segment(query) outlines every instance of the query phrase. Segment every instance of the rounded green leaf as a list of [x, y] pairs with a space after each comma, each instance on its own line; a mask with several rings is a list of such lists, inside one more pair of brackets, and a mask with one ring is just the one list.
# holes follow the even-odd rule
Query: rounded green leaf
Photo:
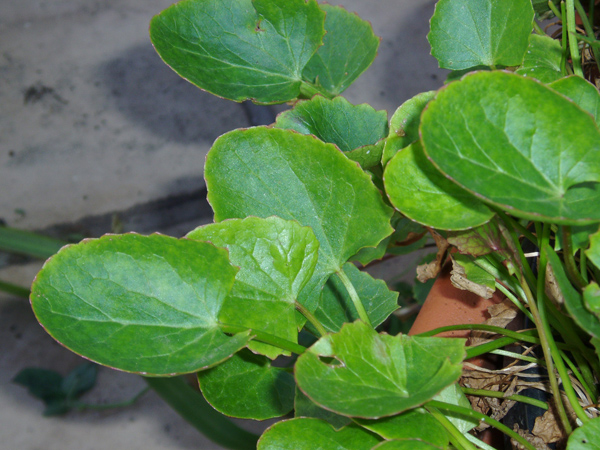
[[307, 417], [320, 419], [325, 421], [332, 425], [337, 430], [338, 430], [351, 423], [352, 420], [348, 417], [340, 415], [324, 409], [312, 402], [301, 390], [296, 387], [296, 395], [294, 405], [294, 413], [295, 417]]
[[341, 96], [331, 100], [316, 95], [312, 100], [300, 102], [292, 109], [281, 113], [277, 118], [275, 126], [284, 129], [290, 129], [303, 134], [311, 134], [325, 142], [335, 144], [351, 159], [360, 163], [362, 167], [368, 168], [380, 163], [383, 141], [379, 145], [375, 145], [387, 136], [388, 130], [387, 113], [383, 111], [377, 111], [367, 104], [353, 105]]
[[459, 230], [471, 228], [481, 225], [489, 221], [495, 213], [473, 195], [448, 179], [428, 160], [424, 153], [420, 142], [416, 142], [397, 153], [387, 164], [384, 174], [384, 185], [391, 203], [396, 209], [409, 218], [426, 226], [447, 230]]
[[564, 95], [574, 101], [578, 106], [592, 115], [600, 127], [600, 93], [597, 88], [583, 78], [574, 75], [557, 80], [549, 85], [552, 89]]
[[440, 0], [436, 5], [435, 12], [431, 20], [431, 31], [427, 36], [432, 48], [431, 54], [438, 60], [439, 67], [454, 70], [466, 69], [481, 65], [488, 66], [520, 66], [528, 46], [528, 39], [533, 27], [534, 11], [530, 0]]
[[212, 366], [226, 359], [246, 345], [250, 338], [246, 332], [230, 337], [221, 332], [218, 325], [218, 315], [224, 299], [231, 288], [237, 271], [229, 262], [226, 251], [209, 244], [159, 235], [143, 236], [131, 233], [123, 235], [108, 235], [65, 247], [46, 263], [33, 284], [31, 298], [33, 309], [42, 326], [57, 340], [71, 350], [99, 363], [126, 371], [155, 375], [164, 375], [193, 372]]
[[600, 269], [600, 230], [599, 230], [589, 236], [589, 241], [590, 247], [584, 252], [589, 259], [596, 267], [596, 268]]
[[303, 69], [321, 44], [324, 33], [324, 14], [315, 0], [183, 0], [171, 6], [152, 19], [150, 27], [151, 40], [162, 59], [180, 75], [199, 87], [216, 95], [236, 101], [251, 99], [263, 103], [277, 103], [294, 99], [299, 95]]
[[393, 212], [384, 202], [380, 192], [374, 185], [370, 177], [333, 145], [324, 143], [314, 137], [276, 128], [257, 127], [245, 130], [235, 130], [220, 137], [208, 153], [205, 170], [209, 201], [215, 212], [215, 221], [221, 221], [230, 218], [243, 218], [250, 215], [265, 217], [275, 215], [287, 220], [295, 220], [305, 226], [311, 227], [319, 242], [319, 259], [311, 280], [300, 293], [299, 301], [313, 311], [317, 304], [321, 288], [331, 274], [339, 270], [348, 259], [364, 247], [374, 247], [393, 231], [389, 223]]
[[405, 439], [401, 440], [386, 441], [376, 446], [371, 450], [441, 450], [447, 447], [441, 447], [430, 444], [419, 439]]
[[380, 334], [362, 322], [358, 321], [351, 324], [345, 324], [339, 333], [325, 335], [297, 359], [295, 375], [299, 388], [318, 405], [343, 415], [367, 418], [377, 418], [396, 414], [423, 404], [459, 378], [462, 370], [462, 361], [465, 355], [464, 340], [458, 339], [409, 337], [405, 335], [392, 336]]
[[374, 35], [371, 25], [357, 15], [349, 12], [339, 6], [321, 4], [320, 8], [326, 13], [325, 24], [326, 35], [323, 39], [323, 45], [309, 61], [304, 69], [302, 74], [303, 78], [320, 90], [332, 96], [337, 96], [355, 81], [371, 64], [376, 57], [380, 39]]
[[600, 450], [600, 418], [594, 418], [583, 425], [574, 430], [572, 434], [569, 437], [567, 444], [567, 450]]
[[429, 104], [422, 117], [421, 133], [425, 151], [434, 164], [451, 179], [483, 199], [509, 211], [516, 216], [534, 220], [543, 220], [564, 224], [575, 224], [600, 220], [600, 209], [596, 207], [600, 199], [600, 132], [593, 118], [569, 100], [537, 81], [506, 72], [475, 72], [443, 88]]
[[[208, 241], [219, 247], [228, 248], [230, 261], [240, 269], [237, 275], [232, 289], [226, 298], [219, 314], [219, 320], [226, 324], [243, 326], [259, 330], [297, 343], [297, 331], [295, 303], [301, 290], [311, 278], [317, 261], [319, 244], [312, 230], [296, 222], [273, 217], [263, 218], [249, 217], [245, 219], [233, 219], [200, 227], [187, 234], [188, 238], [200, 241]], [[279, 348], [254, 341], [248, 345], [252, 350], [264, 354], [272, 359], [283, 353]]]
[[206, 399], [217, 411], [232, 417], [260, 420], [282, 416], [290, 412], [294, 408], [295, 386], [293, 376], [284, 369], [271, 366], [268, 359], [254, 354], [246, 350], [238, 353], [218, 366], [198, 373], [198, 378], [201, 390]]
[[529, 46], [524, 58], [521, 66], [515, 72], [521, 75], [534, 78], [544, 83], [549, 83], [557, 80], [562, 77], [561, 65], [562, 49], [560, 42], [547, 36], [542, 36], [535, 34], [529, 35]]
[[318, 419], [310, 418], [297, 418], [279, 422], [267, 429], [261, 437], [256, 450], [365, 450], [369, 450], [379, 442], [377, 438], [367, 431], [356, 426], [349, 426], [337, 431], [328, 423]]

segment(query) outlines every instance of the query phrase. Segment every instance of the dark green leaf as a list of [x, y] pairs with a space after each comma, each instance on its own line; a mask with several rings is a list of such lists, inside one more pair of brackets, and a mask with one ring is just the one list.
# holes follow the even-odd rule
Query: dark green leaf
[[421, 405], [458, 379], [462, 370], [462, 361], [465, 355], [464, 340], [456, 339], [410, 337], [405, 335], [391, 336], [377, 333], [361, 321], [345, 324], [339, 333], [324, 336], [297, 360], [295, 374], [298, 385], [307, 396], [320, 406], [343, 415], [367, 418], [378, 418], [399, 413]]
[[66, 397], [65, 393], [62, 389], [62, 385], [63, 377], [58, 372], [41, 368], [30, 367], [22, 370], [14, 377], [13, 382], [26, 387], [31, 395], [46, 402], [58, 399], [62, 399]]
[[[233, 219], [200, 227], [189, 233], [187, 237], [195, 240], [212, 242], [215, 246], [229, 249], [230, 262], [240, 268], [232, 289], [224, 301], [219, 317], [220, 322], [257, 329], [297, 343], [297, 332], [295, 303], [299, 293], [312, 276], [317, 261], [319, 244], [311, 229], [300, 225], [296, 222], [273, 217], [266, 218], [250, 217], [245, 219]], [[266, 355], [273, 359], [283, 352], [279, 348], [253, 341], [248, 345], [252, 350]]]
[[78, 398], [80, 396], [91, 389], [95, 386], [98, 370], [98, 365], [91, 363], [83, 363], [70, 372], [62, 381], [61, 388], [70, 399]]
[[490, 209], [477, 198], [448, 179], [433, 166], [424, 153], [420, 142], [415, 142], [396, 154], [387, 165], [384, 174], [384, 179], [386, 191], [391, 202], [397, 210], [411, 219], [429, 227], [448, 230], [460, 230], [478, 226], [490, 220], [494, 214]]
[[208, 154], [205, 171], [209, 200], [215, 212], [215, 222], [230, 218], [243, 218], [250, 215], [265, 217], [273, 215], [311, 227], [319, 242], [319, 259], [311, 280], [301, 292], [299, 301], [310, 310], [316, 308], [322, 286], [331, 274], [339, 270], [346, 261], [364, 247], [374, 247], [393, 231], [389, 223], [393, 211], [385, 205], [380, 193], [367, 175], [353, 162], [349, 160], [333, 145], [324, 143], [313, 137], [281, 129], [259, 127], [227, 133], [218, 139]]
[[[354, 264], [346, 263], [342, 268], [354, 286], [373, 326], [377, 327], [394, 311], [398, 308], [398, 293], [390, 291], [383, 280], [376, 280], [367, 273], [359, 270]], [[323, 289], [321, 300], [315, 314], [320, 323], [329, 331], [338, 332], [344, 323], [356, 321], [359, 317], [348, 293], [338, 276], [333, 275], [328, 281]]]
[[349, 426], [337, 431], [328, 423], [318, 419], [310, 418], [297, 418], [276, 423], [261, 436], [256, 450], [369, 450], [380, 441], [375, 436], [365, 430], [355, 426]]
[[322, 408], [317, 405], [313, 402], [301, 391], [296, 387], [296, 394], [294, 406], [295, 413], [295, 417], [307, 417], [320, 419], [325, 421], [332, 425], [337, 430], [338, 430], [351, 423], [351, 419], [345, 416], [342, 416]]
[[570, 101], [537, 81], [506, 72], [475, 72], [439, 91], [435, 99], [430, 102], [422, 117], [421, 130], [425, 151], [439, 169], [463, 187], [519, 217], [565, 224], [574, 224], [600, 220], [600, 209], [596, 207], [600, 196], [600, 132], [592, 117]]
[[524, 58], [521, 66], [515, 72], [526, 77], [534, 78], [544, 83], [550, 83], [557, 80], [562, 77], [561, 65], [562, 49], [560, 42], [547, 36], [542, 36], [533, 33], [529, 37], [529, 46]]
[[295, 386], [293, 376], [284, 369], [272, 367], [268, 359], [262, 356], [256, 355], [246, 350], [238, 353], [218, 366], [198, 373], [200, 387], [207, 401], [218, 411], [228, 416], [261, 420], [283, 416], [292, 410], [294, 406]]
[[251, 99], [263, 103], [284, 102], [296, 98], [300, 92], [303, 69], [321, 44], [324, 33], [324, 14], [314, 0], [184, 0], [168, 8], [151, 20], [150, 36], [157, 51], [166, 63], [180, 75], [199, 87], [212, 93], [236, 101]]
[[589, 113], [594, 117], [596, 124], [600, 126], [600, 93], [597, 88], [583, 78], [574, 75], [555, 81], [549, 85], [552, 89], [560, 93], [574, 101], [581, 108]]
[[465, 69], [480, 65], [491, 66], [516, 66], [521, 64], [528, 46], [528, 39], [532, 30], [534, 13], [530, 0], [440, 0], [436, 5], [435, 12], [431, 20], [431, 31], [427, 36], [432, 48], [432, 55], [438, 60], [440, 67], [455, 70]]
[[355, 14], [350, 13], [341, 7], [325, 4], [319, 5], [326, 13], [325, 26], [326, 34], [323, 40], [323, 45], [309, 61], [302, 74], [303, 78], [312, 84], [316, 85], [319, 90], [327, 92], [331, 96], [339, 95], [367, 69], [376, 57], [379, 44], [379, 38], [375, 36], [370, 24]]
[[97, 239], [88, 239], [79, 244], [65, 247], [46, 263], [34, 282], [31, 295], [33, 309], [39, 321], [54, 338], [73, 351], [79, 353], [96, 362], [127, 371], [159, 375], [197, 371], [221, 362], [246, 345], [250, 338], [246, 332], [230, 337], [219, 331], [218, 315], [225, 297], [231, 288], [237, 271], [229, 262], [226, 250], [218, 249], [210, 244], [158, 235], [144, 236], [131, 233], [123, 235], [107, 235]]

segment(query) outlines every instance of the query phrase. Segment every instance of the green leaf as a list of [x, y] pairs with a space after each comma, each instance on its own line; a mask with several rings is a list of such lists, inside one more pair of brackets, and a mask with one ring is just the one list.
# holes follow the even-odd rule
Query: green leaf
[[[189, 233], [187, 237], [194, 240], [211, 242], [214, 246], [228, 248], [231, 263], [240, 268], [232, 289], [224, 301], [219, 317], [220, 322], [254, 328], [297, 343], [297, 332], [295, 303], [299, 293], [312, 276], [317, 261], [319, 244], [311, 229], [300, 225], [296, 222], [273, 217], [266, 218], [250, 217], [245, 219], [234, 219], [200, 227]], [[253, 341], [249, 343], [249, 348], [273, 359], [283, 353], [279, 348]]]
[[319, 6], [326, 13], [325, 24], [326, 35], [323, 39], [323, 45], [309, 61], [302, 73], [303, 78], [312, 84], [316, 85], [319, 90], [327, 92], [331, 96], [339, 95], [367, 69], [376, 57], [380, 39], [374, 35], [371, 25], [356, 14], [350, 13], [341, 7], [323, 4]]
[[[342, 268], [354, 286], [365, 308], [373, 327], [377, 327], [393, 312], [398, 308], [398, 293], [389, 290], [384, 280], [376, 280], [367, 273], [359, 270], [354, 264], [346, 263]], [[328, 281], [323, 289], [321, 300], [314, 315], [327, 331], [338, 332], [344, 323], [356, 321], [359, 317], [348, 293], [338, 276], [333, 275]]]
[[491, 298], [495, 290], [495, 277], [483, 269], [476, 265], [472, 258], [457, 253], [452, 255], [453, 265], [451, 280], [452, 284], [456, 287], [463, 290], [467, 290], [474, 293], [483, 298]]
[[26, 387], [31, 395], [46, 402], [66, 397], [66, 395], [62, 388], [63, 377], [58, 372], [46, 369], [33, 367], [29, 367], [22, 370], [14, 377], [12, 381], [22, 386]]
[[564, 298], [564, 304], [567, 310], [575, 322], [584, 330], [592, 336], [596, 338], [600, 338], [600, 319], [589, 311], [586, 307], [583, 298], [579, 293], [572, 285], [567, 276], [564, 268], [556, 252], [546, 244], [545, 249], [548, 256], [548, 262], [553, 272], [557, 284]]
[[[571, 235], [573, 253], [581, 249], [586, 249], [590, 244], [590, 236], [595, 233], [599, 231], [600, 224], [596, 223], [586, 224], [588, 225], [576, 226], [571, 226]], [[556, 238], [558, 242], [557, 249], [563, 248], [562, 237], [562, 233], [557, 233]]]
[[96, 382], [98, 370], [98, 365], [91, 363], [83, 363], [70, 372], [62, 381], [61, 388], [70, 399], [77, 398], [94, 387]]
[[[435, 400], [462, 407], [466, 409], [472, 409], [471, 404], [462, 390], [458, 383], [454, 383], [443, 390], [433, 398]], [[467, 418], [464, 416], [450, 412], [444, 412], [446, 417], [461, 433], [465, 434], [480, 424], [480, 423], [477, 419]]]
[[423, 113], [421, 125], [422, 139], [426, 154], [442, 172], [466, 189], [519, 217], [565, 224], [574, 224], [600, 220], [600, 210], [596, 206], [600, 198], [600, 133], [592, 117], [566, 98], [536, 81], [506, 72], [475, 72], [443, 88]]
[[151, 20], [150, 35], [155, 48], [163, 60], [184, 78], [201, 88], [216, 95], [236, 101], [251, 99], [261, 103], [279, 103], [294, 99], [299, 96], [302, 79], [302, 71], [321, 44], [324, 33], [324, 14], [314, 0], [184, 0], [171, 6]]
[[376, 446], [371, 450], [441, 450], [447, 447], [441, 447], [430, 444], [419, 439], [405, 439], [401, 440], [386, 441]]
[[590, 246], [585, 252], [585, 254], [590, 261], [596, 266], [596, 268], [600, 269], [600, 230], [589, 236], [589, 242]]
[[292, 375], [284, 369], [271, 366], [269, 360], [263, 356], [255, 355], [247, 350], [243, 350], [218, 366], [198, 373], [198, 378], [201, 390], [208, 402], [218, 411], [231, 417], [261, 420], [282, 416], [290, 412], [294, 408], [295, 383]]
[[347, 260], [364, 247], [374, 247], [391, 232], [390, 219], [393, 212], [384, 202], [379, 191], [373, 184], [370, 177], [333, 145], [324, 143], [313, 137], [286, 130], [259, 127], [245, 130], [236, 130], [222, 136], [217, 140], [207, 156], [205, 172], [209, 200], [215, 212], [215, 222], [230, 218], [243, 218], [250, 215], [265, 217], [273, 215], [311, 227], [319, 242], [319, 259], [311, 280], [300, 293], [299, 301], [312, 312], [316, 308], [322, 287], [331, 274], [339, 270]]
[[385, 166], [389, 161], [398, 151], [419, 140], [419, 134], [420, 116], [425, 107], [435, 95], [437, 91], [428, 91], [415, 96], [403, 103], [395, 112], [391, 119], [389, 134], [384, 147], [382, 158], [382, 165]]
[[231, 288], [237, 271], [229, 262], [226, 250], [218, 249], [210, 244], [158, 235], [144, 236], [131, 233], [123, 235], [107, 235], [97, 239], [84, 240], [79, 244], [65, 247], [47, 262], [33, 284], [31, 298], [33, 309], [39, 321], [54, 338], [70, 349], [96, 362], [126, 371], [157, 375], [168, 375], [176, 373], [195, 372], [221, 362], [246, 345], [250, 338], [247, 332], [229, 337], [219, 330], [218, 315], [224, 299]]
[[559, 79], [562, 77], [561, 65], [562, 49], [560, 42], [547, 36], [542, 36], [532, 33], [529, 37], [529, 46], [524, 58], [521, 66], [514, 72], [520, 75], [537, 79], [543, 83], [550, 83]]
[[320, 407], [313, 402], [300, 390], [296, 387], [296, 395], [294, 405], [295, 417], [307, 417], [320, 419], [325, 421], [332, 425], [337, 430], [338, 430], [351, 423], [351, 419], [345, 416], [340, 415], [324, 409]]
[[447, 448], [449, 441], [448, 434], [442, 425], [430, 414], [420, 407], [395, 416], [387, 417], [377, 420], [355, 419], [356, 423], [388, 440], [399, 440], [416, 439], [431, 444], [440, 448]]
[[391, 336], [377, 333], [361, 321], [345, 324], [339, 333], [325, 335], [297, 360], [295, 374], [298, 385], [303, 392], [316, 403], [327, 409], [344, 415], [367, 418], [376, 418], [396, 414], [421, 405], [460, 377], [464, 355], [464, 340], [454, 339], [409, 337], [405, 335]]
[[396, 209], [409, 218], [426, 226], [448, 230], [460, 230], [478, 226], [490, 220], [494, 214], [489, 208], [474, 196], [449, 180], [433, 166], [424, 153], [420, 142], [415, 142], [398, 153], [389, 161], [384, 173], [385, 188], [391, 202]]
[[600, 287], [595, 281], [586, 286], [583, 292], [584, 302], [586, 309], [600, 319]]
[[600, 93], [597, 88], [583, 78], [574, 75], [566, 77], [554, 82], [549, 85], [552, 89], [562, 94], [572, 100], [581, 108], [593, 116], [598, 126], [600, 126]]
[[594, 418], [576, 429], [573, 432], [569, 437], [567, 444], [567, 450], [600, 450], [600, 418]]
[[528, 47], [528, 38], [532, 31], [534, 12], [530, 0], [440, 0], [436, 5], [435, 12], [431, 20], [431, 31], [427, 36], [432, 48], [431, 54], [438, 60], [439, 67], [454, 70], [465, 69], [480, 65], [491, 66], [516, 66], [521, 64]]
[[311, 134], [325, 142], [335, 144], [351, 159], [360, 163], [364, 169], [380, 163], [383, 142], [376, 144], [387, 136], [388, 130], [387, 113], [383, 111], [377, 111], [370, 106], [365, 104], [354, 106], [341, 96], [331, 100], [316, 95], [312, 100], [300, 102], [292, 109], [281, 113], [277, 118], [275, 126], [284, 129], [290, 129], [303, 134]]
[[380, 441], [372, 434], [356, 426], [349, 426], [337, 431], [328, 423], [318, 419], [310, 418], [297, 418], [279, 422], [267, 429], [260, 439], [258, 445], [257, 450], [354, 450], [369, 450]]

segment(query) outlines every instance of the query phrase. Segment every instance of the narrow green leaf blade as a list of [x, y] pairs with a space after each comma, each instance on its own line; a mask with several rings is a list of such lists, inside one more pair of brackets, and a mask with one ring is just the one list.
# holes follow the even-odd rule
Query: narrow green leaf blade
[[462, 361], [465, 355], [464, 340], [454, 339], [409, 337], [405, 335], [391, 336], [377, 333], [361, 321], [345, 324], [339, 333], [325, 335], [297, 360], [295, 374], [298, 385], [303, 392], [316, 403], [327, 409], [344, 415], [366, 418], [378, 418], [399, 413], [421, 405], [458, 379], [462, 370]]
[[532, 30], [534, 14], [531, 0], [440, 0], [436, 5], [435, 12], [431, 20], [431, 31], [427, 36], [432, 48], [432, 55], [438, 60], [440, 67], [453, 70], [466, 69], [480, 65], [491, 66], [517, 66], [521, 64], [528, 46], [528, 39]]
[[600, 200], [600, 132], [592, 117], [570, 101], [537, 81], [506, 72], [475, 72], [443, 88], [429, 104], [422, 117], [421, 130], [425, 152], [438, 168], [461, 186], [519, 217], [573, 225], [600, 220], [600, 210], [596, 206]]
[[490, 220], [495, 213], [473, 195], [448, 179], [428, 160], [424, 153], [420, 142], [415, 142], [397, 153], [387, 164], [384, 174], [384, 185], [389, 198], [392, 204], [396, 209], [409, 218], [426, 226], [447, 230], [461, 230], [475, 227], [483, 224]]
[[[296, 323], [295, 303], [301, 290], [311, 278], [318, 259], [318, 241], [310, 228], [302, 226], [296, 222], [273, 217], [263, 218], [249, 217], [245, 219], [233, 219], [200, 227], [189, 233], [187, 237], [195, 240], [212, 242], [216, 247], [228, 248], [230, 261], [240, 268], [232, 289], [225, 300], [219, 315], [219, 320], [225, 324], [245, 326], [278, 336], [297, 343], [298, 330]], [[250, 348], [273, 359], [283, 352], [279, 349], [269, 345], [253, 341], [249, 344]]]
[[299, 95], [302, 71], [322, 42], [324, 31], [324, 12], [320, 10], [315, 0], [184, 0], [171, 6], [151, 20], [150, 35], [155, 48], [163, 60], [180, 75], [199, 87], [216, 95], [236, 101], [251, 99], [261, 103], [277, 103], [294, 99]]
[[561, 65], [562, 49], [560, 42], [547, 36], [542, 36], [532, 33], [529, 37], [529, 46], [524, 58], [522, 64], [515, 72], [523, 76], [534, 78], [544, 83], [550, 83], [559, 79], [562, 77]]
[[583, 78], [574, 75], [568, 77], [562, 78], [554, 82], [549, 85], [552, 89], [564, 95], [572, 100], [585, 111], [591, 114], [594, 118], [598, 126], [600, 126], [600, 93], [597, 88]]
[[344, 450], [369, 450], [380, 441], [375, 436], [365, 430], [355, 426], [349, 426], [337, 431], [328, 423], [318, 419], [310, 418], [297, 418], [279, 422], [269, 428], [261, 437], [258, 444], [257, 450], [323, 450], [327, 449]]
[[144, 236], [131, 233], [123, 235], [107, 235], [97, 239], [84, 240], [79, 244], [65, 247], [47, 262], [33, 284], [31, 298], [33, 309], [39, 321], [52, 336], [68, 348], [96, 362], [126, 371], [157, 375], [194, 372], [221, 362], [246, 345], [250, 338], [246, 332], [230, 337], [221, 332], [218, 326], [218, 315], [224, 299], [232, 285], [237, 271], [229, 262], [226, 250], [218, 249], [210, 244], [158, 235]]
[[[353, 263], [346, 263], [342, 268], [354, 286], [371, 322], [374, 328], [380, 325], [393, 312], [398, 308], [398, 293], [391, 291], [383, 280], [377, 280], [367, 273], [359, 270]], [[359, 318], [348, 292], [337, 276], [333, 275], [328, 281], [323, 289], [319, 305], [314, 315], [327, 331], [338, 332], [344, 323], [355, 321]]]
[[200, 387], [207, 401], [218, 411], [231, 417], [261, 420], [283, 416], [294, 408], [295, 384], [293, 376], [284, 369], [272, 367], [268, 359], [262, 356], [256, 355], [246, 350], [238, 353], [218, 366], [198, 373]]
[[299, 301], [310, 310], [316, 308], [321, 288], [331, 274], [340, 269], [346, 261], [364, 247], [374, 247], [393, 231], [390, 222], [393, 211], [386, 205], [370, 177], [333, 145], [324, 143], [313, 137], [286, 130], [258, 127], [245, 130], [238, 130], [225, 134], [217, 140], [207, 156], [205, 172], [209, 200], [215, 212], [215, 221], [250, 216], [267, 217], [274, 215], [311, 227], [319, 242], [319, 259], [311, 280], [300, 293]]
[[337, 96], [355, 81], [371, 64], [376, 57], [380, 39], [374, 35], [371, 25], [356, 14], [350, 13], [341, 7], [323, 4], [319, 6], [326, 13], [325, 24], [326, 35], [323, 39], [323, 45], [308, 62], [302, 73], [303, 79], [316, 86], [319, 90], [324, 91], [332, 96]]

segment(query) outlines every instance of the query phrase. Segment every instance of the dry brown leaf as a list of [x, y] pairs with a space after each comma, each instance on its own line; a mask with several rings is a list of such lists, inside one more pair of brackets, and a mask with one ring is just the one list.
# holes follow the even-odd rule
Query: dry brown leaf
[[[488, 307], [488, 311], [490, 318], [485, 321], [484, 324], [504, 328], [518, 315], [518, 309], [510, 300], [506, 299], [502, 302]], [[481, 331], [472, 331], [469, 343], [470, 346], [483, 344], [492, 340], [489, 332]]]
[[483, 298], [487, 299], [491, 298], [494, 292], [495, 291], [487, 286], [473, 282], [466, 277], [466, 273], [464, 267], [462, 266], [454, 260], [452, 261], [451, 282], [456, 288], [469, 291]]
[[430, 279], [437, 277], [441, 270], [446, 257], [446, 253], [449, 246], [450, 246], [446, 239], [432, 229], [428, 229], [434, 239], [438, 249], [435, 260], [430, 263], [424, 264], [417, 267], [417, 279], [422, 283], [424, 283]]
[[[526, 430], [521, 430], [516, 423], [512, 429], [516, 432], [531, 444], [538, 450], [551, 450], [541, 438], [534, 436]], [[513, 449], [518, 450], [525, 450], [526, 448], [511, 437], [511, 444]]]

